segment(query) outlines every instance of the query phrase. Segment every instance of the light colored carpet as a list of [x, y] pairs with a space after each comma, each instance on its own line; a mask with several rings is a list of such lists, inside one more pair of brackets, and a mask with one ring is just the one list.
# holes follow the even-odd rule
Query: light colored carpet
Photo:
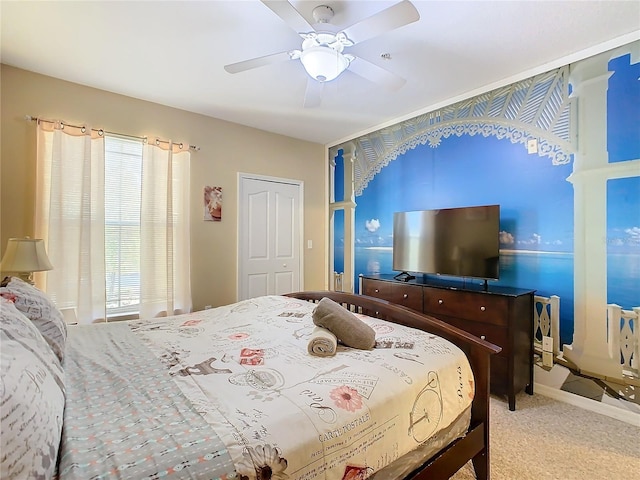
[[[624, 422], [537, 394], [530, 396], [523, 393], [517, 396], [516, 411], [510, 412], [506, 401], [492, 396], [490, 403], [491, 418], [490, 430], [491, 480], [531, 480], [640, 479], [640, 428]], [[475, 476], [470, 462], [452, 477], [453, 480], [474, 480]]]

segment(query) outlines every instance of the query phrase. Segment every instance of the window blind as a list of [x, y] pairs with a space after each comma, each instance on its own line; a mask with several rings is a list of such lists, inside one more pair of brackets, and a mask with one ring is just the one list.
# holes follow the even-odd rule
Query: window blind
[[140, 301], [140, 226], [143, 141], [109, 135], [105, 135], [105, 263], [107, 317], [138, 313]]

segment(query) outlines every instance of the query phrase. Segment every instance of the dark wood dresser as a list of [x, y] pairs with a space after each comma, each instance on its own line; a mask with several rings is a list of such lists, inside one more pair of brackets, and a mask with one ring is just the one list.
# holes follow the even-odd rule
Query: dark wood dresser
[[528, 394], [533, 394], [533, 326], [534, 290], [496, 286], [486, 286], [476, 284], [419, 277], [405, 282], [396, 280], [393, 275], [376, 275], [374, 276], [361, 276], [361, 285], [360, 292], [364, 295], [380, 298], [430, 315], [475, 335], [501, 347], [502, 351], [491, 359], [490, 383], [492, 393], [507, 396], [510, 410], [515, 410], [515, 395], [524, 389]]

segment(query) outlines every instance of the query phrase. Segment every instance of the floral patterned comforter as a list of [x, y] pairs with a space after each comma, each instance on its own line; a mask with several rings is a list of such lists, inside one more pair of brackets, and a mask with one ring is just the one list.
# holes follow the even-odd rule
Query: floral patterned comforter
[[[69, 361], [77, 370], [66, 378], [80, 377], [80, 384], [103, 375], [113, 382], [114, 372], [104, 374], [109, 356], [126, 360], [128, 378], [121, 378], [116, 396], [129, 395], [127, 385], [150, 388], [145, 400], [134, 395], [129, 402], [148, 401], [144, 416], [158, 417], [167, 431], [146, 431], [136, 419], [116, 411], [115, 430], [129, 424], [137, 436], [135, 445], [153, 445], [157, 436], [177, 434], [174, 451], [162, 444], [160, 451], [180, 468], [190, 468], [189, 473], [174, 478], [226, 478], [311, 480], [316, 479], [364, 479], [458, 422], [470, 405], [475, 391], [470, 365], [462, 351], [450, 342], [430, 334], [364, 316], [358, 316], [376, 331], [376, 347], [368, 352], [340, 346], [334, 357], [318, 357], [308, 354], [307, 343], [314, 328], [311, 303], [282, 296], [266, 296], [217, 308], [169, 318], [82, 327], [78, 330], [91, 330], [96, 341], [109, 330], [127, 331], [127, 342], [111, 340], [112, 352], [92, 360], [90, 352], [103, 349], [90, 346], [87, 340], [72, 343], [71, 351], [82, 345], [83, 355], [71, 353]], [[72, 389], [71, 413], [64, 417], [68, 443], [62, 447], [61, 473], [75, 470], [71, 466], [87, 461], [74, 459], [73, 451], [80, 443], [68, 437], [78, 418], [88, 416], [87, 407], [77, 414], [81, 396], [104, 397], [104, 391], [90, 388], [82, 391]], [[175, 466], [151, 469], [149, 476], [125, 475], [121, 478], [157, 478], [175, 471]], [[130, 458], [152, 458], [142, 447], [127, 446]], [[100, 401], [97, 415], [111, 415], [109, 405]], [[101, 469], [122, 469], [122, 462], [113, 460]], [[104, 462], [104, 450], [96, 449], [95, 461]], [[162, 462], [129, 459], [126, 464]], [[85, 442], [90, 433], [85, 431], [82, 450], [92, 449]], [[177, 458], [177, 453], [195, 454], [195, 458]], [[462, 435], [467, 422], [451, 435]], [[198, 467], [209, 473], [197, 477]], [[71, 327], [70, 338], [78, 337]], [[94, 365], [98, 373], [88, 373]], [[195, 451], [182, 452], [183, 447]]]

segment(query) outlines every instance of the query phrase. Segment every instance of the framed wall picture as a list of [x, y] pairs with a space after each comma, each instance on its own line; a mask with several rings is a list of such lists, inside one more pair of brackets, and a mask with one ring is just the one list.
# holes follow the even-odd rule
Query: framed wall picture
[[222, 187], [218, 187], [204, 186], [204, 221], [221, 221], [222, 215]]

